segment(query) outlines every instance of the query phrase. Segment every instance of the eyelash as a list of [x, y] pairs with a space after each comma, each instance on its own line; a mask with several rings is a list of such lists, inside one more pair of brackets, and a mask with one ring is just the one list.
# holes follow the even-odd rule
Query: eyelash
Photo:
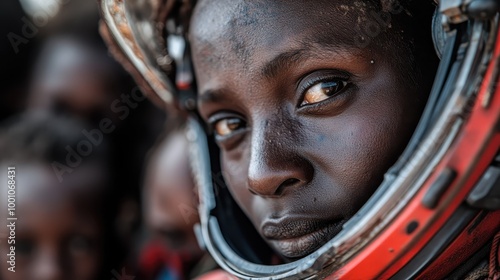
[[218, 135], [216, 131], [216, 127], [217, 123], [226, 119], [235, 118], [241, 119], [243, 123], [247, 126], [247, 123], [239, 114], [226, 112], [227, 113], [224, 113], [218, 114], [209, 118], [207, 122], [208, 122], [209, 126], [212, 131], [217, 142], [224, 142], [230, 139], [236, 135], [238, 134], [238, 132], [230, 134], [231, 135], [226, 136], [222, 136]]
[[[338, 74], [326, 75], [310, 78], [309, 77], [316, 74], [309, 75], [298, 82], [297, 91], [301, 93], [297, 106], [300, 110], [316, 111], [320, 108], [338, 99], [342, 93], [350, 89], [351, 84], [349, 81], [351, 76], [343, 72]], [[332, 96], [320, 102], [301, 106], [302, 103], [308, 90], [319, 83], [330, 82], [332, 81], [341, 81], [346, 83], [345, 87], [340, 91]], [[221, 136], [216, 133], [216, 125], [221, 121], [232, 118], [238, 118], [244, 123], [246, 128], [248, 124], [240, 115], [236, 113], [227, 112], [210, 117], [207, 121], [212, 131], [217, 142], [221, 143], [226, 142], [239, 134], [240, 131], [244, 131], [246, 129], [240, 129], [226, 136]]]
[[[349, 74], [341, 72], [343, 73], [328, 75], [323, 75], [309, 79], [308, 79], [312, 74], [307, 76], [300, 81], [297, 89], [300, 93], [300, 97], [296, 105], [299, 110], [310, 110], [317, 109], [334, 101], [339, 98], [342, 94], [350, 89], [353, 85], [350, 81], [351, 76]], [[316, 103], [305, 105], [301, 105], [309, 89], [318, 84], [319, 83], [330, 82], [333, 81], [342, 81], [346, 83], [345, 87], [339, 92], [323, 101]]]

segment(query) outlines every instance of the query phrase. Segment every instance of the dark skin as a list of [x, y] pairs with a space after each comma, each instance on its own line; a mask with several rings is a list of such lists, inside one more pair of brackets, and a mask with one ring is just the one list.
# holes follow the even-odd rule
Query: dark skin
[[107, 112], [111, 104], [117, 96], [115, 88], [111, 89], [108, 81], [114, 78], [111, 74], [114, 70], [110, 61], [106, 60], [106, 54], [101, 54], [99, 49], [92, 46], [88, 46], [70, 37], [52, 38], [47, 44], [39, 59], [28, 101], [30, 109], [59, 111], [57, 110], [65, 110], [88, 119], [94, 117], [100, 120]]
[[[367, 7], [363, 1], [221, 1], [200, 1], [193, 16], [190, 36], [199, 91], [199, 110], [205, 121], [213, 127], [216, 140], [221, 150], [222, 167], [228, 187], [236, 201], [268, 244], [288, 260], [308, 255], [332, 238], [341, 230], [343, 224], [352, 217], [373, 193], [381, 182], [384, 174], [402, 152], [416, 126], [424, 104], [429, 81], [418, 80], [417, 75], [401, 75], [405, 63], [395, 63], [393, 58], [408, 56], [384, 40], [391, 37], [385, 33], [374, 38], [370, 45], [360, 48], [355, 31], [365, 23]], [[415, 84], [407, 76], [413, 76]]]
[[[84, 168], [75, 172], [78, 176], [59, 183], [54, 175], [51, 166], [39, 164], [18, 164], [23, 167], [24, 175], [17, 178], [17, 184], [23, 188], [17, 188], [16, 205], [16, 215], [18, 219], [16, 226], [15, 244], [0, 243], [0, 250], [3, 254], [0, 258], [2, 262], [0, 275], [2, 279], [23, 280], [61, 280], [65, 279], [84, 280], [93, 280], [98, 278], [102, 268], [104, 244], [101, 217], [103, 211], [98, 209], [93, 201], [97, 200], [101, 194], [95, 190], [97, 186], [90, 182], [87, 178], [96, 178], [98, 173]], [[10, 246], [15, 246], [16, 266], [16, 273], [8, 271], [9, 264], [7, 254]], [[7, 206], [3, 200], [0, 204], [4, 210], [0, 214], [6, 221], [7, 213]], [[7, 229], [3, 229], [0, 233], [5, 234]]]
[[146, 222], [154, 236], [165, 242], [169, 250], [190, 256], [197, 261], [204, 253], [199, 247], [196, 237], [193, 230], [194, 225], [200, 221], [197, 212], [198, 203], [196, 197], [194, 183], [191, 177], [191, 173], [187, 156], [188, 152], [188, 143], [182, 131], [177, 131], [168, 137], [156, 152], [155, 155], [150, 163], [146, 177], [146, 183], [144, 195], [146, 200], [144, 212]]

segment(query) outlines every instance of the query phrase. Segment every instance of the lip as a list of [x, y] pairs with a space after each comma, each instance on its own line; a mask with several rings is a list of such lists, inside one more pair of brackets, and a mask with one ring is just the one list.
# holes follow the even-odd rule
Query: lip
[[306, 218], [295, 218], [291, 219], [269, 220], [262, 225], [261, 230], [264, 238], [276, 249], [284, 256], [288, 258], [296, 258], [303, 257], [315, 251], [340, 232], [343, 222], [341, 219], [331, 221], [317, 220], [313, 220]]

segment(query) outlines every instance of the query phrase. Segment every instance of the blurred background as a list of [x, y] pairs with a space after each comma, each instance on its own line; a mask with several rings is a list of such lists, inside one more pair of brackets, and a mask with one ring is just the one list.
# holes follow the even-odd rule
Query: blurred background
[[[2, 0], [0, 4], [1, 53], [0, 130], [0, 179], [7, 181], [7, 166], [16, 166], [16, 272], [9, 272], [7, 239], [10, 232], [2, 226], [0, 231], [1, 265], [0, 279], [135, 279], [190, 279], [196, 266], [201, 271], [210, 270], [214, 265], [198, 247], [191, 229], [197, 218], [187, 219], [181, 216], [186, 207], [196, 212], [196, 198], [187, 160], [185, 140], [182, 132], [184, 120], [173, 120], [144, 97], [131, 78], [110, 55], [98, 32], [99, 15], [96, 0]], [[0, 194], [1, 219], [6, 222], [7, 190]]]

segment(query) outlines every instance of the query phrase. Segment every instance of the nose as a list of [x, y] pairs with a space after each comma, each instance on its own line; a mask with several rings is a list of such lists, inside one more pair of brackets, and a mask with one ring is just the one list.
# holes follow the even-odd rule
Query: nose
[[42, 280], [63, 280], [63, 272], [61, 260], [57, 253], [51, 249], [46, 250], [42, 250], [36, 259], [36, 263], [33, 272], [33, 279]]
[[274, 126], [266, 122], [265, 128], [261, 129], [261, 133], [254, 133], [258, 130], [253, 129], [251, 145], [251, 153], [249, 158], [248, 177], [248, 187], [251, 193], [264, 197], [278, 197], [283, 195], [288, 190], [301, 187], [310, 182], [313, 176], [314, 170], [312, 164], [300, 153], [300, 137], [288, 130], [286, 133], [283, 128], [278, 128], [279, 124]]

